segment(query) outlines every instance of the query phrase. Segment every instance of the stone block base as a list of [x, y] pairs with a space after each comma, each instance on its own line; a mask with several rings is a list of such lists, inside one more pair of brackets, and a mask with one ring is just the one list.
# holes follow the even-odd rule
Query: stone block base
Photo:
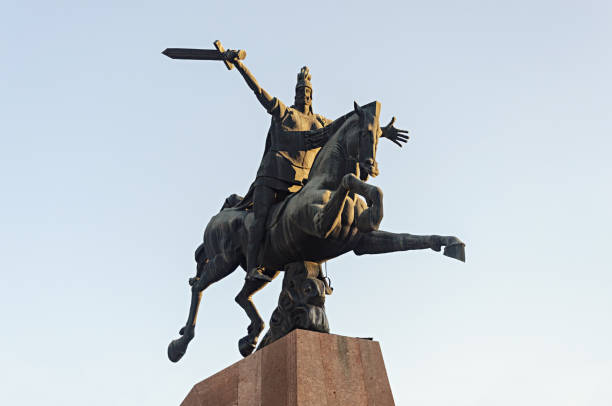
[[379, 344], [375, 341], [302, 330], [295, 330], [284, 337], [214, 375], [195, 385], [181, 404], [183, 406], [367, 406], [395, 406], [388, 380]]

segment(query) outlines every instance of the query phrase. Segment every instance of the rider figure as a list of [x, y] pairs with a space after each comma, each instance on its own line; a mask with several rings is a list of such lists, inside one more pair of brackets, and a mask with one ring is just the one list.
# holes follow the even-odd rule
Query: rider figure
[[302, 134], [290, 134], [293, 132], [320, 129], [333, 121], [312, 112], [312, 95], [311, 76], [308, 69], [305, 65], [297, 75], [294, 104], [290, 108], [275, 97], [273, 97], [260, 87], [253, 75], [238, 58], [232, 61], [262, 105], [272, 117], [267, 137], [265, 151], [252, 188], [253, 198], [254, 221], [248, 231], [247, 266], [247, 279], [272, 280], [263, 273], [257, 257], [265, 235], [266, 219], [273, 204], [285, 198], [289, 193], [298, 191], [304, 184], [313, 161], [319, 148], [307, 149]]

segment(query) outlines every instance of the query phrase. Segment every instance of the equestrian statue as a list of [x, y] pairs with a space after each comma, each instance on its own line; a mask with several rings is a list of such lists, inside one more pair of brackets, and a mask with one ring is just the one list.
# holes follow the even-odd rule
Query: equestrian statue
[[[320, 297], [332, 291], [320, 271], [320, 264], [351, 251], [358, 255], [422, 249], [443, 250], [445, 255], [465, 262], [464, 243], [455, 236], [419, 235], [378, 230], [383, 217], [383, 194], [380, 188], [366, 182], [379, 174], [376, 156], [379, 138], [386, 138], [400, 146], [408, 140], [407, 131], [394, 128], [395, 117], [387, 126], [380, 127], [380, 103], [375, 101], [360, 107], [355, 101], [351, 111], [333, 121], [313, 112], [311, 74], [306, 66], [298, 73], [293, 106], [289, 107], [263, 90], [242, 61], [247, 54], [243, 51], [225, 50], [217, 40], [214, 50], [168, 48], [163, 53], [171, 58], [222, 60], [228, 69], [236, 67], [261, 104], [271, 116], [263, 157], [255, 180], [244, 197], [232, 195], [226, 199], [220, 212], [213, 216], [206, 227], [202, 243], [195, 251], [196, 275], [189, 280], [191, 287], [191, 303], [186, 324], [168, 347], [168, 358], [175, 363], [183, 356], [190, 341], [194, 338], [196, 318], [203, 291], [212, 284], [224, 278], [240, 267], [246, 271], [244, 285], [235, 300], [245, 311], [250, 320], [246, 335], [239, 340], [239, 351], [244, 356], [249, 355], [256, 347], [265, 324], [253, 303], [252, 296], [283, 271], [293, 275], [307, 286], [312, 286], [318, 300], [304, 299], [309, 303], [298, 307], [306, 310], [308, 322], [287, 327], [278, 331], [299, 327], [328, 332], [327, 321]], [[285, 292], [285, 282], [279, 305], [272, 318], [273, 326], [284, 296], [293, 297], [298, 293]], [[266, 345], [280, 334], [270, 331], [264, 340]]]

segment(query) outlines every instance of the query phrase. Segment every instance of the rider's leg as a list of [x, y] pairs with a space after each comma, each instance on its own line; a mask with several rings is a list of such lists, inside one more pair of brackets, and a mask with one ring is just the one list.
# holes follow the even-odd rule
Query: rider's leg
[[257, 262], [257, 256], [264, 238], [266, 221], [268, 213], [275, 199], [275, 190], [269, 187], [262, 185], [257, 185], [254, 190], [253, 201], [254, 221], [249, 230], [247, 256], [247, 274], [246, 279], [258, 279], [267, 281], [271, 281], [271, 278], [262, 273]]

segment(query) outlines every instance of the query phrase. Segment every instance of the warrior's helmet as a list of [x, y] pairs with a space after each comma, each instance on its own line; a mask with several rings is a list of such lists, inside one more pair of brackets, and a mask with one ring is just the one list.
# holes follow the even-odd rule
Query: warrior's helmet
[[[303, 66], [297, 76], [297, 81], [295, 89], [296, 95], [295, 104], [298, 105], [298, 97], [300, 98], [301, 102], [303, 102], [310, 112], [312, 112], [312, 86], [310, 81], [311, 77], [308, 67]], [[310, 90], [309, 95], [304, 95], [305, 91], [304, 88], [308, 88]], [[298, 89], [302, 89], [301, 93]], [[299, 97], [298, 94], [302, 94]]]
[[312, 86], [310, 81], [311, 79], [311, 75], [307, 66], [303, 66], [297, 76], [296, 90], [297, 89], [301, 87], [306, 87], [310, 88], [312, 93]]

